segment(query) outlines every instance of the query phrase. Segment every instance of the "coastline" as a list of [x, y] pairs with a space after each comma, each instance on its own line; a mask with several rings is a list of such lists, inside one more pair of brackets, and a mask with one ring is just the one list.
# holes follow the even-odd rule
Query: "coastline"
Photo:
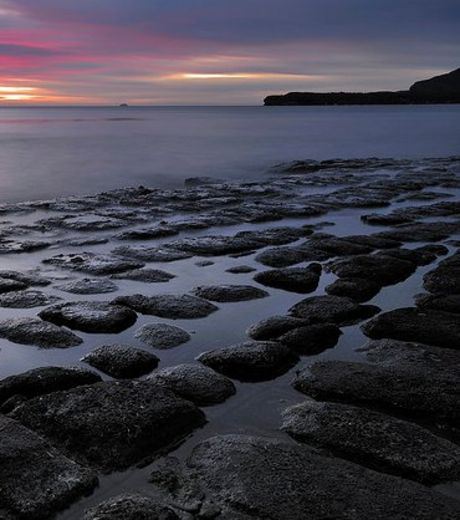
[[[302, 468], [314, 469], [318, 478], [310, 490], [330, 497], [310, 507], [331, 507], [336, 489], [327, 491], [331, 466], [338, 475], [352, 475], [353, 487], [342, 498], [342, 507], [356, 507], [360, 495], [369, 497], [362, 514], [369, 515], [376, 500], [385, 518], [389, 496], [405, 512], [403, 496], [416, 499], [430, 514], [449, 515], [457, 502], [445, 495], [456, 493], [454, 466], [442, 464], [449, 457], [457, 461], [456, 403], [450, 392], [460, 382], [454, 368], [460, 361], [459, 352], [450, 346], [460, 335], [456, 320], [459, 309], [454, 293], [458, 284], [460, 157], [423, 159], [365, 159], [294, 162], [277, 166], [268, 177], [243, 183], [193, 177], [182, 189], [126, 188], [90, 195], [1, 205], [0, 249], [4, 290], [0, 295], [1, 374], [0, 391], [16, 388], [2, 403], [3, 411], [27, 432], [39, 433], [59, 453], [74, 461], [79, 485], [69, 493], [57, 485], [63, 468], [54, 465], [48, 479], [57, 499], [43, 504], [39, 488], [27, 498], [33, 509], [49, 508], [49, 515], [69, 505], [57, 518], [71, 520], [110, 497], [140, 489], [141, 498], [132, 498], [139, 512], [151, 510], [152, 501], [166, 512], [173, 501], [181, 512], [191, 507], [181, 488], [174, 492], [161, 486], [165, 468], [151, 460], [168, 453], [179, 458], [177, 465], [166, 459], [171, 474], [201, 491], [192, 497], [203, 511], [210, 501], [230, 519], [237, 511], [235, 503], [222, 495], [251, 467], [262, 476], [266, 470], [275, 483], [256, 498], [243, 491], [239, 496], [243, 503], [273, 517], [277, 510], [268, 497], [295, 475], [281, 475], [282, 460], [297, 460]], [[110, 363], [99, 356], [97, 366], [81, 360], [101, 346], [118, 344], [141, 350], [157, 357], [158, 367], [141, 375], [122, 379], [106, 374]], [[24, 381], [18, 374], [44, 367], [68, 367], [77, 365], [85, 374], [60, 374], [62, 387], [35, 386], [32, 394], [22, 395]], [[326, 424], [333, 420], [336, 428], [348, 423], [377, 425], [351, 449], [330, 436]], [[40, 481], [40, 464], [23, 462], [31, 453], [23, 445], [14, 470], [15, 482]], [[423, 439], [431, 454], [425, 467], [414, 464], [418, 454], [415, 440]], [[247, 457], [233, 467], [220, 466], [218, 454], [236, 452]], [[185, 461], [199, 444], [199, 471], [192, 474]], [[319, 437], [308, 429], [309, 417], [322, 421], [325, 429]], [[213, 384], [209, 386], [190, 366], [212, 370]], [[397, 385], [406, 378], [418, 398], [417, 407], [407, 399], [409, 387]], [[259, 454], [269, 452], [275, 473], [270, 474]], [[288, 506], [298, 498], [295, 486], [283, 495]], [[15, 515], [22, 503], [13, 493], [9, 506]], [[35, 334], [37, 315], [49, 331]], [[328, 449], [328, 455], [314, 455], [310, 445]], [[378, 426], [381, 415], [390, 426], [385, 435]], [[323, 404], [317, 409], [304, 404], [310, 397]], [[169, 370], [185, 363], [189, 367], [172, 376]], [[105, 438], [105, 431], [126, 432], [130, 433]], [[101, 509], [88, 512], [86, 518], [96, 518]], [[339, 394], [343, 408], [333, 408]], [[429, 336], [423, 323], [428, 322], [433, 332]], [[403, 434], [404, 443], [390, 447]], [[245, 341], [256, 341], [244, 347], [234, 347]], [[115, 363], [127, 362], [122, 353]], [[102, 508], [115, 508], [110, 500]], [[279, 320], [263, 322], [276, 314]], [[430, 396], [434, 383], [439, 391]], [[427, 296], [414, 299], [423, 290]]]

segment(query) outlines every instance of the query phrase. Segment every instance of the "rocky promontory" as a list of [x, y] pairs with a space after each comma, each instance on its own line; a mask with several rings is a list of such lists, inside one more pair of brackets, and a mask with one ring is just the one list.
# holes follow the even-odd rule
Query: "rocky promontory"
[[460, 68], [451, 72], [425, 80], [418, 81], [411, 86], [409, 90], [364, 92], [290, 92], [284, 95], [271, 95], [265, 98], [263, 103], [267, 106], [290, 105], [303, 105], [307, 106], [316, 105], [395, 105], [418, 104], [449, 103], [460, 103]]

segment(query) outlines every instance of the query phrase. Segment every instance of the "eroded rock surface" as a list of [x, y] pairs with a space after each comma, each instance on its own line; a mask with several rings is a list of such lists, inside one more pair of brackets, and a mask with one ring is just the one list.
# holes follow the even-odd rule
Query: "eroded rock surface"
[[161, 350], [169, 349], [180, 345], [189, 341], [191, 338], [190, 334], [186, 331], [178, 327], [163, 323], [155, 323], [151, 324], [147, 324], [137, 330], [135, 336], [145, 344]]
[[253, 300], [267, 297], [269, 294], [265, 291], [256, 287], [248, 285], [213, 285], [211, 286], [201, 286], [196, 288], [192, 291], [194, 295], [211, 301], [223, 303], [228, 302], [233, 302]]
[[302, 293], [307, 293], [312, 292], [317, 289], [322, 269], [320, 264], [311, 264], [305, 267], [277, 269], [259, 272], [254, 276], [254, 280], [263, 285], [270, 287], [282, 289], [293, 292]]
[[455, 500], [439, 494], [417, 483], [378, 473], [337, 458], [328, 457], [308, 447], [281, 440], [239, 435], [226, 435], [211, 438], [197, 445], [182, 468], [169, 459], [158, 463], [151, 476], [151, 483], [171, 502], [192, 513], [192, 518], [214, 518], [241, 520], [259, 520], [271, 518], [279, 520], [298, 520], [305, 517], [307, 511], [310, 518], [324, 518], [366, 520], [371, 517], [377, 520], [416, 520], [453, 520], [458, 514], [460, 505]]
[[297, 363], [298, 357], [287, 347], [280, 343], [269, 341], [248, 341], [235, 345], [217, 349], [202, 353], [196, 359], [202, 363], [225, 375], [242, 380], [266, 380], [277, 376], [285, 372]]
[[177, 397], [170, 391], [159, 388], [148, 382], [118, 382], [110, 381], [79, 387], [66, 391], [56, 392], [32, 399], [16, 408], [10, 415], [29, 428], [48, 439], [65, 453], [81, 463], [107, 471], [125, 468], [164, 449], [175, 441], [182, 438], [205, 421], [203, 413], [190, 402]]
[[339, 456], [369, 467], [376, 470], [398, 475], [430, 485], [444, 481], [458, 480], [460, 473], [460, 447], [413, 423], [398, 419], [382, 413], [347, 404], [322, 402], [309, 400], [301, 404], [287, 409], [283, 414], [283, 429], [293, 437], [301, 442], [325, 448]]
[[159, 360], [154, 354], [146, 351], [128, 346], [118, 345], [104, 345], [95, 349], [81, 359], [84, 362], [106, 374], [118, 379], [126, 379], [139, 377], [150, 372], [157, 367]]
[[70, 302], [54, 305], [43, 310], [38, 314], [42, 319], [58, 325], [64, 325], [70, 328], [93, 333], [110, 333], [121, 332], [135, 323], [137, 316], [134, 311], [126, 307], [119, 305], [113, 305], [105, 302], [85, 301], [78, 302]]
[[159, 385], [170, 389], [177, 395], [193, 402], [199, 406], [211, 405], [221, 403], [236, 392], [234, 384], [226, 377], [205, 366], [198, 364], [184, 364], [165, 368], [155, 372], [149, 377], [149, 381]]

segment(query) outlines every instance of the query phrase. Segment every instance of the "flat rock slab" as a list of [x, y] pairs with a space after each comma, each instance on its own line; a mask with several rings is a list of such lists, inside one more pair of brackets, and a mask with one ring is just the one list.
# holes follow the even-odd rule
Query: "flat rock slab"
[[298, 362], [298, 357], [287, 347], [280, 343], [269, 341], [248, 341], [242, 343], [205, 352], [199, 355], [196, 359], [202, 363], [227, 376], [242, 380], [252, 381], [263, 380], [268, 380], [280, 375], [288, 370]]
[[460, 225], [458, 222], [446, 222], [410, 223], [396, 226], [390, 231], [386, 231], [378, 233], [377, 236], [405, 242], [434, 242], [446, 239], [451, 235], [459, 231]]
[[237, 266], [231, 267], [225, 270], [228, 272], [234, 274], [243, 274], [253, 272], [257, 270], [253, 267], [245, 265], [241, 265]]
[[176, 276], [163, 270], [156, 269], [144, 268], [142, 269], [136, 269], [123, 272], [118, 274], [112, 275], [112, 278], [117, 279], [123, 279], [142, 282], [147, 283], [163, 283], [167, 282]]
[[211, 301], [223, 303], [228, 302], [233, 302], [246, 301], [268, 297], [269, 293], [259, 288], [248, 285], [210, 285], [208, 286], [202, 286], [195, 288], [192, 292], [194, 295]]
[[246, 332], [249, 337], [256, 340], [271, 340], [279, 337], [289, 331], [309, 324], [308, 320], [297, 318], [290, 316], [275, 315], [271, 317], [264, 319], [257, 323], [250, 326]]
[[416, 304], [418, 308], [426, 311], [429, 309], [446, 312], [460, 314], [460, 294], [435, 295], [429, 294], [422, 294], [416, 296]]
[[43, 263], [56, 266], [61, 268], [99, 275], [106, 275], [118, 273], [138, 268], [143, 267], [143, 262], [134, 261], [125, 259], [110, 255], [99, 255], [92, 253], [83, 252], [78, 254], [60, 254], [44, 260]]
[[49, 295], [37, 290], [24, 290], [22, 291], [11, 291], [0, 295], [0, 307], [11, 308], [29, 308], [50, 305], [62, 299], [53, 295]]
[[[46, 286], [51, 284], [51, 281], [39, 275], [32, 271], [30, 272], [22, 272], [11, 270], [0, 270], [0, 279], [2, 282], [6, 280], [10, 280], [22, 283], [26, 286]], [[19, 287], [15, 290], [21, 289], [26, 287]]]
[[379, 293], [382, 288], [380, 284], [369, 279], [359, 278], [340, 278], [326, 287], [325, 290], [328, 294], [337, 296], [348, 297], [359, 302], [365, 302], [369, 300]]
[[277, 341], [282, 343], [300, 354], [307, 355], [317, 354], [336, 345], [340, 336], [342, 333], [336, 325], [327, 323], [319, 323], [300, 327], [289, 331], [278, 337]]
[[458, 392], [460, 381], [460, 354], [454, 350], [392, 340], [371, 341], [363, 350], [371, 364], [356, 362], [334, 361], [318, 362], [298, 374], [293, 384], [296, 389], [319, 400], [327, 400], [345, 402], [398, 414], [421, 421], [431, 427], [440, 429], [460, 439], [458, 428], [460, 421], [460, 398]]
[[41, 311], [39, 315], [42, 319], [58, 325], [64, 325], [70, 328], [92, 333], [115, 333], [120, 332], [128, 328], [135, 323], [137, 317], [136, 313], [132, 310], [120, 305], [113, 305], [105, 302], [85, 301], [79, 302], [69, 302], [52, 306]]
[[267, 266], [276, 268], [287, 267], [306, 261], [324, 261], [331, 257], [330, 254], [318, 249], [299, 246], [293, 246], [291, 247], [277, 247], [268, 249], [262, 252], [255, 257], [255, 260]]
[[143, 228], [127, 230], [116, 236], [117, 240], [149, 240], [171, 236], [178, 234], [178, 230], [166, 225], [160, 225], [147, 228]]
[[132, 309], [142, 314], [153, 315], [164, 318], [175, 319], [194, 319], [203, 318], [216, 311], [218, 307], [211, 303], [201, 298], [187, 294], [179, 295], [164, 294], [152, 296], [144, 296], [139, 294], [128, 296], [122, 296], [115, 299], [112, 303], [118, 305], [123, 305]]
[[28, 318], [17, 318], [4, 320], [0, 321], [0, 337], [7, 339], [12, 342], [27, 345], [33, 345], [45, 348], [65, 348], [77, 346], [82, 343], [82, 339], [69, 330], [37, 318]]
[[113, 497], [86, 511], [82, 520], [179, 520], [179, 518], [170, 506], [166, 505], [151, 497], [145, 496], [135, 493], [127, 493]]
[[84, 278], [69, 282], [56, 287], [62, 291], [74, 294], [101, 294], [115, 292], [118, 288], [116, 284], [110, 280], [97, 278]]
[[[226, 435], [211, 438], [197, 445], [183, 467], [173, 464], [170, 459], [158, 464], [151, 474], [151, 481], [155, 488], [164, 493], [165, 499], [188, 511], [193, 505], [196, 511], [212, 511], [215, 518], [246, 520], [276, 519], [281, 520], [317, 519], [358, 520], [409, 520], [452, 520], [457, 517], [460, 507], [457, 501], [437, 493], [417, 483], [378, 473], [346, 461], [326, 456], [308, 447], [281, 440], [239, 435]], [[188, 492], [182, 492], [179, 486], [171, 486], [170, 482], [183, 482]]]
[[320, 402], [309, 400], [301, 404], [291, 407], [284, 412], [282, 429], [297, 440], [327, 449], [338, 456], [369, 467], [375, 470], [397, 475], [431, 485], [444, 481], [458, 480], [460, 475], [460, 447], [445, 439], [439, 437], [418, 425], [374, 411], [346, 404]]
[[435, 269], [424, 275], [423, 282], [424, 288], [428, 291], [437, 294], [460, 294], [460, 252], [457, 252], [439, 263], [439, 264]]
[[[14, 420], [0, 414], [0, 514], [2, 518], [12, 519], [21, 518], [33, 520], [47, 518], [70, 504], [82, 496], [92, 491], [97, 486], [97, 478], [94, 472], [81, 466], [63, 455], [40, 436], [26, 428]], [[4, 513], [12, 516], [3, 516]]]
[[156, 323], [152, 324], [146, 324], [136, 331], [135, 337], [144, 343], [155, 348], [162, 350], [173, 348], [189, 341], [191, 338], [190, 334], [186, 331], [178, 327], [162, 323]]
[[57, 392], [30, 400], [15, 409], [11, 415], [26, 426], [47, 438], [57, 447], [83, 464], [96, 467], [106, 472], [128, 467], [164, 449], [185, 436], [205, 422], [204, 414], [190, 402], [179, 398], [169, 391], [158, 387], [148, 382], [120, 382], [110, 381], [75, 388], [67, 391]]
[[306, 267], [276, 269], [259, 272], [254, 276], [254, 280], [263, 285], [270, 287], [282, 289], [288, 291], [299, 293], [307, 293], [312, 292], [317, 289], [322, 269], [320, 264], [311, 264]]
[[175, 366], [168, 367], [153, 373], [148, 379], [154, 383], [172, 390], [177, 395], [193, 402], [199, 406], [204, 406], [222, 403], [236, 392], [235, 386], [231, 380], [209, 368], [199, 364], [183, 364]]
[[29, 286], [28, 285], [20, 281], [18, 281], [13, 279], [1, 278], [0, 276], [0, 294], [9, 293], [7, 292], [16, 291], [20, 291], [27, 288]]
[[311, 323], [327, 322], [330, 323], [343, 324], [362, 320], [370, 317], [380, 311], [379, 307], [368, 305], [361, 305], [349, 298], [330, 295], [315, 296], [304, 299], [289, 309], [289, 311], [293, 316], [307, 320]]
[[382, 254], [373, 254], [371, 255], [359, 255], [330, 262], [327, 265], [327, 269], [332, 272], [340, 278], [353, 278], [368, 279], [383, 286], [390, 285], [401, 282], [406, 279], [415, 272], [416, 268], [414, 263]]
[[69, 389], [77, 386], [95, 383], [101, 381], [100, 376], [93, 372], [79, 367], [40, 367], [15, 375], [10, 376], [0, 381], [0, 403], [3, 412], [8, 401], [18, 397], [27, 399], [56, 391]]
[[95, 349], [81, 359], [84, 362], [106, 374], [118, 379], [126, 379], [139, 377], [148, 373], [158, 366], [159, 360], [154, 354], [143, 350], [127, 346], [119, 345], [104, 345]]
[[130, 246], [123, 246], [115, 248], [112, 252], [113, 254], [148, 262], [171, 262], [191, 258], [193, 255], [184, 251], [167, 247]]
[[362, 331], [369, 337], [373, 339], [391, 338], [396, 340], [422, 342], [431, 345], [456, 349], [460, 349], [460, 321], [458, 315], [453, 313], [440, 311], [429, 309], [421, 309], [410, 307], [395, 310], [380, 314], [361, 326]]

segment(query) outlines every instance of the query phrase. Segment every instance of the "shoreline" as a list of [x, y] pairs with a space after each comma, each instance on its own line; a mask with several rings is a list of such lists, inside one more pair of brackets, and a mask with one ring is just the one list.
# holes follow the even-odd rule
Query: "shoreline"
[[[297, 161], [279, 166], [267, 177], [242, 183], [194, 177], [182, 189], [126, 188], [95, 194], [2, 205], [0, 293], [0, 399], [7, 442], [20, 442], [15, 461], [4, 470], [2, 477], [17, 485], [0, 506], [15, 519], [27, 504], [29, 518], [57, 516], [59, 520], [94, 519], [103, 514], [168, 514], [172, 518], [196, 518], [207, 513], [234, 519], [243, 512], [243, 519], [281, 516], [271, 497], [283, 492], [283, 514], [297, 514], [297, 504], [340, 518], [346, 511], [359, 510], [362, 519], [374, 514], [377, 503], [382, 520], [395, 512], [410, 519], [416, 503], [422, 518], [448, 518], [460, 508], [457, 415], [460, 354], [454, 343], [459, 341], [458, 312], [460, 224], [460, 156], [421, 159], [358, 159], [323, 161]], [[254, 495], [234, 482], [264, 482]], [[48, 500], [40, 487], [43, 466], [51, 468], [46, 477]], [[58, 483], [71, 471], [74, 484], [66, 490]], [[179, 486], [163, 486], [172, 478]], [[24, 484], [36, 481], [33, 491]]]

